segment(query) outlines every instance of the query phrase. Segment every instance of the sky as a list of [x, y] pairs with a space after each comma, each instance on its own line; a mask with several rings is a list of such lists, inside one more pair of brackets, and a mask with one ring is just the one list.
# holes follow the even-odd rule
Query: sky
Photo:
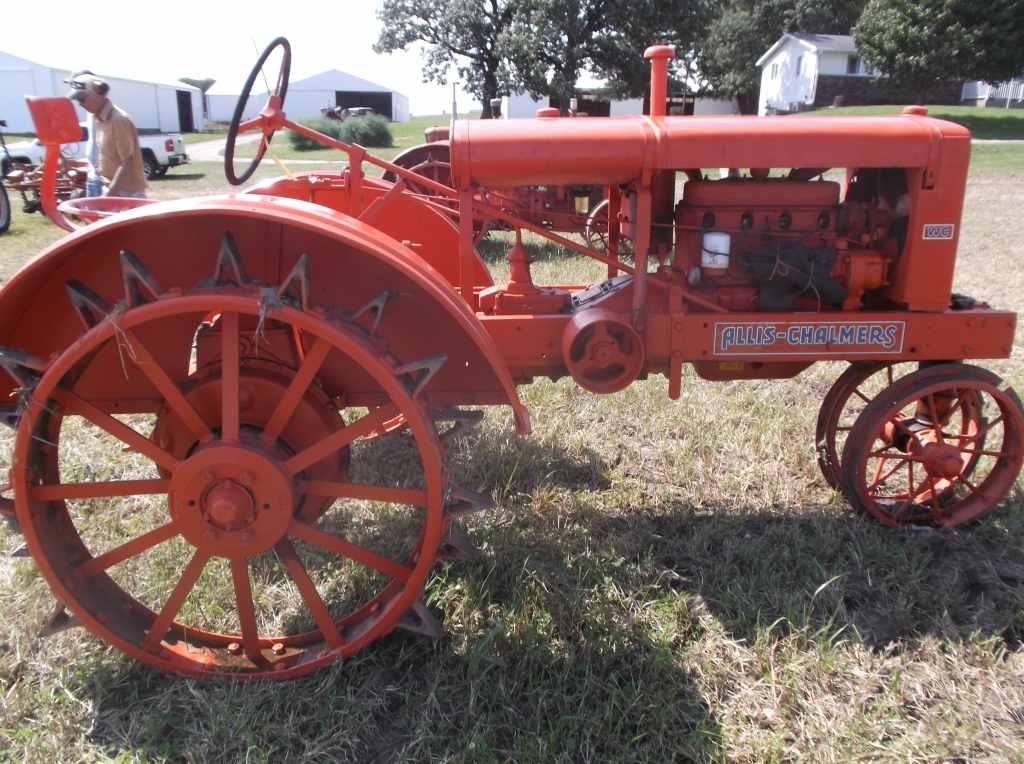
[[[241, 87], [258, 54], [275, 36], [287, 36], [292, 46], [292, 81], [337, 68], [407, 95], [413, 115], [433, 115], [451, 111], [451, 87], [421, 82], [422, 57], [419, 49], [383, 56], [371, 50], [381, 28], [375, 14], [379, 1], [336, 0], [330, 3], [241, 1], [222, 3], [211, 0], [165, 0], [141, 3], [118, 0], [90, 0], [86, 3], [50, 0], [45, 5], [45, 15], [57, 21], [52, 27], [44, 18], [26, 28], [25, 34], [4, 35], [0, 50], [55, 68], [88, 69], [104, 74], [175, 82], [179, 77], [216, 78], [218, 87]], [[457, 93], [459, 112], [480, 108], [469, 95]], [[289, 7], [298, 9], [291, 18]]]

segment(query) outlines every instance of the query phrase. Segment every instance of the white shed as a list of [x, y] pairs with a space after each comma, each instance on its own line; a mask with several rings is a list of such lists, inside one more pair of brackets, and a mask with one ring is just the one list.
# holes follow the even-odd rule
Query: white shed
[[[137, 128], [142, 131], [179, 132], [201, 131], [204, 126], [201, 90], [183, 83], [144, 81], [103, 72], [95, 73], [109, 83], [111, 100], [131, 116]], [[25, 101], [25, 96], [63, 96], [70, 89], [63, 81], [70, 76], [72, 70], [52, 67], [0, 52], [0, 119], [6, 120], [8, 132], [33, 132], [34, 128]], [[81, 120], [85, 121], [86, 113], [76, 105]]]
[[[367, 107], [395, 122], [408, 122], [410, 117], [408, 98], [403, 94], [339, 70], [329, 70], [303, 79], [290, 81], [285, 102], [285, 110], [290, 119], [320, 117], [322, 108], [340, 106], [345, 108], [361, 106]], [[226, 122], [231, 120], [241, 89], [240, 85], [235, 87], [214, 85], [207, 93], [208, 118], [214, 121]], [[249, 98], [242, 118], [251, 118], [262, 108], [267, 98], [266, 88], [261, 88], [260, 92], [254, 93]]]

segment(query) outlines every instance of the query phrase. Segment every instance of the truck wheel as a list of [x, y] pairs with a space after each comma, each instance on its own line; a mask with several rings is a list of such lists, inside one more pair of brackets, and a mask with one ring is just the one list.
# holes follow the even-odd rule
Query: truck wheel
[[6, 189], [1, 183], [0, 185], [0, 233], [6, 232], [10, 226], [11, 218], [11, 207]]
[[144, 173], [147, 180], [151, 180], [161, 176], [165, 173], [161, 171], [161, 167], [154, 156], [148, 152], [143, 152]]

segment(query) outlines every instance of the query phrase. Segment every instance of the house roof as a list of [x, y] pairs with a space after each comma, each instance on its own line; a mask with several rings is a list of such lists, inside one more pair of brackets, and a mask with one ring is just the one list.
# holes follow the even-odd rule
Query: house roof
[[[332, 69], [297, 80], [292, 80], [289, 84], [289, 92], [318, 91], [394, 92], [398, 92], [381, 85], [377, 84], [340, 70]], [[210, 95], [230, 95], [237, 96], [241, 90], [241, 85], [224, 84], [226, 85], [215, 85], [206, 92]], [[266, 92], [265, 88], [261, 88], [262, 93]]]
[[840, 35], [805, 33], [786, 33], [775, 42], [756, 62], [757, 66], [764, 66], [787, 41], [792, 40], [815, 52], [825, 51], [852, 54], [857, 52], [855, 41], [851, 35]]

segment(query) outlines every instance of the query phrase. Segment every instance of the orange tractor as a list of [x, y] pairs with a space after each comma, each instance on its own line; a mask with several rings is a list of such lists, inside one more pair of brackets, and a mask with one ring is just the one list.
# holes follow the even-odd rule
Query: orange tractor
[[[444, 463], [449, 443], [489, 406], [510, 406], [518, 433], [529, 434], [531, 419], [516, 390], [536, 377], [571, 377], [589, 392], [610, 395], [653, 373], [667, 376], [669, 398], [681, 396], [683, 364], [710, 380], [789, 378], [822, 359], [850, 362], [822, 404], [815, 444], [824, 476], [858, 510], [888, 526], [963, 526], [999, 506], [1013, 487], [1024, 457], [1024, 413], [1017, 397], [995, 374], [961, 361], [1010, 355], [1017, 316], [950, 292], [971, 146], [969, 132], [912, 107], [901, 116], [861, 118], [668, 117], [664, 113], [669, 47], [653, 46], [650, 117], [454, 122], [449, 185], [292, 123], [284, 114], [291, 50], [280, 37], [264, 52], [249, 79], [228, 134], [224, 170], [233, 184], [250, 178], [275, 132], [287, 127], [346, 154], [344, 170], [297, 174], [258, 183], [241, 193], [163, 202], [102, 198], [57, 202], [44, 192], [47, 213], [97, 219], [33, 259], [0, 290], [0, 357], [11, 401], [3, 416], [16, 433], [6, 508], [22, 529], [26, 547], [60, 601], [47, 632], [78, 624], [152, 667], [197, 675], [289, 679], [353, 654], [398, 628], [435, 635], [440, 627], [420, 598], [432, 565], [470, 552], [451, 522], [488, 505], [485, 497], [450, 482]], [[488, 203], [488, 188], [602, 186], [608, 199], [607, 248], [600, 251]], [[510, 246], [511, 278], [496, 286], [474, 247], [474, 219], [537, 234], [607, 266], [607, 279], [597, 284], [535, 285], [521, 241]], [[55, 147], [76, 121], [66, 100], [33, 100], [40, 139]], [[270, 55], [282, 58], [274, 92], [256, 118], [240, 119], [252, 84]], [[239, 174], [233, 161], [237, 135], [248, 130], [263, 135], [255, 156]], [[164, 565], [168, 590], [156, 597], [145, 573]], [[323, 568], [349, 570], [344, 585], [324, 585]], [[113, 467], [95, 454], [102, 439], [113, 443]], [[716, 180], [701, 168], [741, 168]], [[393, 181], [369, 176], [368, 166], [387, 171]], [[633, 260], [619, 257], [628, 240]]]

